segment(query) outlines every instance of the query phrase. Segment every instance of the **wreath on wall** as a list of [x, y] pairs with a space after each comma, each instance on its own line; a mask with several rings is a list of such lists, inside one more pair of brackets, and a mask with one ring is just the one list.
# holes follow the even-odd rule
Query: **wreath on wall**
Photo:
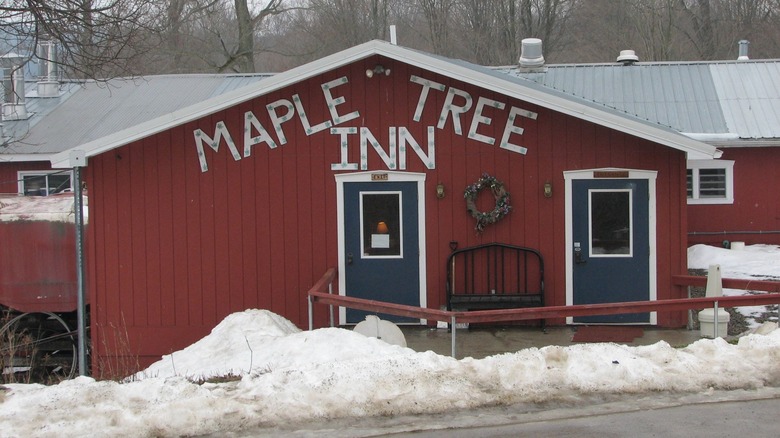
[[[509, 204], [509, 194], [505, 189], [503, 183], [494, 177], [484, 172], [480, 179], [471, 185], [467, 186], [464, 194], [467, 210], [476, 221], [475, 229], [480, 234], [487, 225], [495, 223], [508, 214], [512, 208]], [[484, 189], [490, 189], [496, 201], [495, 207], [492, 211], [486, 212], [479, 211], [476, 206], [476, 200], [479, 194]]]

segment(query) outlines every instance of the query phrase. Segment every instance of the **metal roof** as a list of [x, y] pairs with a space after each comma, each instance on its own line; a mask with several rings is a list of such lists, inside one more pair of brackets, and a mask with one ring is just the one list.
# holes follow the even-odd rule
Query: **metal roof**
[[515, 67], [499, 67], [497, 71], [536, 82], [546, 87], [588, 100], [635, 116], [653, 122], [668, 126], [677, 131], [716, 144], [738, 143], [737, 139], [746, 140], [780, 140], [780, 60], [756, 60], [752, 61], [732, 61], [675, 63], [597, 64], [548, 65], [538, 71], [523, 70]]
[[[623, 132], [685, 152], [689, 158], [710, 159], [720, 156], [720, 151], [709, 145], [682, 135], [671, 129], [658, 124], [649, 122], [540, 85], [526, 80], [499, 73], [484, 67], [460, 61], [444, 58], [394, 45], [384, 41], [373, 40], [275, 75], [262, 81], [199, 103], [186, 107], [174, 112], [78, 146], [87, 157], [94, 156], [165, 130], [220, 111], [363, 59], [377, 55], [403, 62], [429, 72], [469, 83], [511, 98], [515, 98], [603, 126]], [[71, 167], [70, 149], [50, 156], [53, 168]]]
[[3, 122], [5, 135], [11, 137], [7, 147], [0, 149], [0, 154], [46, 155], [67, 150], [139, 124], [164, 116], [182, 108], [198, 103], [267, 78], [269, 74], [241, 75], [191, 75], [166, 75], [117, 79], [101, 82], [70, 83], [62, 86], [65, 91], [57, 98], [38, 98], [36, 92], [28, 91], [26, 98], [28, 113], [33, 114], [27, 120]]
[[362, 59], [377, 55], [397, 60], [433, 73], [463, 81], [517, 99], [633, 135], [686, 152], [688, 156], [703, 159], [716, 157], [720, 152], [711, 146], [687, 137], [668, 127], [651, 120], [646, 120], [612, 108], [520, 78], [467, 62], [445, 58], [394, 45], [384, 41], [374, 40], [275, 75], [169, 75], [99, 82], [88, 82], [45, 116], [45, 123], [37, 123], [22, 140], [0, 149], [4, 159], [27, 161], [36, 156], [47, 156], [53, 167], [71, 167], [70, 151], [80, 150], [90, 157], [258, 97]]

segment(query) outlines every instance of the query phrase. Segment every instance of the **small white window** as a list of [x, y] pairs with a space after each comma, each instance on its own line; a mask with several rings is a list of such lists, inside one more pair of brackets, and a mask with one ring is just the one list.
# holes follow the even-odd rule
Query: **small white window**
[[18, 186], [19, 194], [27, 196], [46, 196], [57, 193], [72, 191], [72, 172], [68, 170], [64, 171], [52, 170], [54, 171], [22, 171], [18, 172]]
[[687, 192], [688, 204], [733, 204], [733, 169], [734, 161], [724, 160], [689, 160], [687, 164]]

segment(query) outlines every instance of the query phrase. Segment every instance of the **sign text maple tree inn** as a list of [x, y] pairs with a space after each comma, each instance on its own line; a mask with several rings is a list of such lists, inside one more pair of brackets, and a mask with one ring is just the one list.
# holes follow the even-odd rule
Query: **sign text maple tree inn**
[[[410, 147], [428, 169], [435, 169], [435, 131], [433, 126], [427, 126], [427, 152], [421, 147], [419, 139], [414, 138], [406, 126], [389, 126], [386, 151], [368, 127], [340, 126], [361, 116], [358, 110], [341, 115], [338, 107], [346, 103], [346, 98], [337, 95], [337, 87], [348, 83], [348, 77], [344, 76], [320, 85], [330, 118], [322, 121], [311, 121], [307, 116], [306, 106], [298, 94], [293, 94], [290, 99], [280, 99], [266, 105], [267, 117], [264, 124], [252, 111], [245, 111], [243, 129], [243, 154], [239, 151], [233, 136], [223, 121], [218, 121], [212, 137], [200, 129], [193, 130], [202, 173], [209, 170], [203, 144], [218, 152], [221, 142], [225, 142], [233, 158], [237, 161], [250, 156], [254, 146], [263, 143], [271, 150], [287, 143], [284, 125], [297, 116], [307, 136], [328, 130], [330, 134], [338, 138], [341, 154], [340, 162], [330, 164], [332, 170], [368, 170], [368, 156], [369, 145], [389, 170], [405, 170], [407, 166], [407, 147]], [[420, 85], [420, 94], [412, 121], [419, 122], [431, 91], [445, 93], [436, 128], [443, 129], [448, 119], [452, 118], [452, 128], [457, 135], [464, 136], [464, 127], [460, 116], [473, 111], [470, 125], [466, 128], [466, 136], [470, 139], [491, 145], [496, 145], [496, 138], [479, 133], [481, 125], [492, 125], [492, 118], [487, 114], [489, 109], [493, 111], [506, 111], [507, 105], [503, 102], [479, 96], [475, 98], [465, 91], [410, 74], [410, 82]], [[501, 139], [498, 143], [499, 147], [520, 154], [528, 152], [525, 147], [511, 142], [513, 134], [522, 135], [524, 130], [519, 124], [518, 116], [535, 120], [538, 114], [512, 105], [508, 110], [508, 114]], [[360, 163], [350, 162], [347, 155], [350, 147], [357, 139], [360, 150]]]

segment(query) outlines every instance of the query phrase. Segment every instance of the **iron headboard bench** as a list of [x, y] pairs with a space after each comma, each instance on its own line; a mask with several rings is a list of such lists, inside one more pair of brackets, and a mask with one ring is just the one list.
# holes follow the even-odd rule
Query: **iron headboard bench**
[[[446, 283], [447, 301], [447, 309], [451, 311], [460, 311], [544, 307], [544, 265], [542, 256], [538, 251], [530, 248], [500, 243], [490, 243], [456, 250], [451, 253], [447, 260], [447, 279]], [[545, 321], [541, 320], [542, 330], [545, 326]]]

